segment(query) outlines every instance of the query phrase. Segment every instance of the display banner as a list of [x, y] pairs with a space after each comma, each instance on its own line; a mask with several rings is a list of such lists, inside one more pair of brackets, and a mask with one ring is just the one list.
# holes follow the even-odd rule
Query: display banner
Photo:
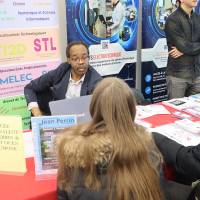
[[170, 0], [143, 0], [142, 21], [142, 53], [141, 60], [142, 58], [141, 77], [141, 81], [142, 91], [145, 98], [149, 99], [153, 102], [157, 102], [162, 101], [167, 99], [166, 74], [165, 75], [166, 70], [168, 54], [168, 50], [166, 42], [164, 30], [166, 19], [176, 8], [176, 5]]
[[130, 0], [120, 0], [114, 7], [111, 0], [76, 0], [78, 1], [70, 0], [66, 1], [67, 25], [67, 34], [68, 42], [80, 40], [88, 45], [90, 50], [90, 63], [102, 76], [115, 75], [119, 76], [128, 81], [130, 84], [135, 85], [135, 71], [137, 40], [137, 31], [138, 21], [137, 19], [138, 1]]
[[46, 27], [57, 26], [58, 24], [57, 2], [58, 1], [52, 0], [27, 0], [19, 1], [1, 0], [0, 3], [0, 28], [3, 29], [18, 29], [38, 27]]
[[195, 12], [199, 14], [200, 14], [200, 1], [198, 1], [198, 4], [196, 8], [195, 7]]
[[0, 95], [1, 97], [5, 97], [9, 96], [16, 95], [23, 93], [24, 87], [27, 83], [36, 78], [47, 72], [52, 69], [53, 69], [58, 66], [58, 62], [57, 60], [53, 61], [49, 62], [45, 61], [45, 62], [17, 65], [7, 65], [4, 67], [0, 67], [0, 75], [1, 73], [0, 80], [0, 88], [1, 86]]
[[24, 91], [24, 86], [33, 79], [38, 77], [50, 70], [55, 68], [60, 64], [61, 60], [59, 40], [59, 27], [57, 5], [57, 1], [53, 0], [48, 0], [41, 1], [37, 0], [7, 1], [0, 1], [0, 87], [1, 111], [6, 115], [21, 115], [23, 120], [24, 129], [28, 128], [30, 113], [27, 109], [26, 102], [23, 95]]
[[0, 66], [6, 65], [11, 63], [18, 64], [25, 62], [29, 62], [30, 63], [36, 61], [41, 61], [49, 59], [57, 59], [60, 55], [59, 49], [58, 46], [58, 28], [39, 28], [41, 29], [37, 29], [9, 30], [5, 30], [1, 31], [0, 36]]

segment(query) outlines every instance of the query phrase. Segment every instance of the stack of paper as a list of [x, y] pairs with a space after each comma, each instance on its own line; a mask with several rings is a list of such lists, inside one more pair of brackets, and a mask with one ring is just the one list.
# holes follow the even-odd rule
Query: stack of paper
[[194, 122], [188, 119], [182, 119], [184, 120], [179, 120], [175, 121], [175, 123], [165, 125], [154, 128], [151, 129], [152, 132], [157, 132], [185, 146], [194, 146], [199, 144], [200, 142], [200, 122]]

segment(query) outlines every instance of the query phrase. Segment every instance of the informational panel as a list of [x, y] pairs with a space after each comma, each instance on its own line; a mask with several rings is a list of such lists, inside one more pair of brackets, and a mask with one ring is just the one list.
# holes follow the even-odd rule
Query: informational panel
[[76, 0], [78, 1], [70, 0], [66, 1], [67, 21], [67, 34], [68, 42], [80, 40], [86, 43], [90, 49], [90, 63], [102, 76], [115, 75], [123, 78], [133, 85], [135, 85], [135, 70], [136, 56], [137, 40], [138, 12], [138, 1], [130, 0], [119, 0], [114, 7], [111, 0]]
[[76, 115], [62, 115], [58, 116], [52, 116], [32, 117], [31, 120], [32, 124], [33, 140], [35, 153], [34, 157], [35, 163], [35, 171], [36, 179], [48, 179], [55, 178], [56, 180], [57, 174], [58, 162], [58, 158], [55, 151], [55, 147], [56, 137], [61, 133], [64, 128], [76, 125], [77, 124], [77, 120]]
[[[25, 85], [33, 79], [34, 79], [46, 72], [57, 67], [60, 62], [60, 49], [58, 40], [59, 36], [58, 16], [57, 9], [57, 1], [53, 0], [46, 0], [42, 1], [36, 0], [26, 0], [22, 1], [0, 1], [0, 96], [2, 103], [6, 98], [12, 99], [12, 95], [15, 102], [16, 97], [20, 99]], [[17, 109], [12, 111], [13, 115], [21, 113], [21, 112], [26, 113], [26, 119], [30, 114], [24, 104], [21, 107], [21, 111]]]
[[176, 7], [171, 0], [143, 0], [142, 23], [142, 62], [141, 81], [142, 91], [145, 97], [149, 99], [153, 102], [157, 102], [162, 101], [167, 99], [166, 76], [165, 72], [166, 72], [167, 61], [168, 55], [168, 50], [166, 42], [164, 30], [166, 19], [176, 8]]
[[19, 116], [0, 116], [0, 168], [0, 173], [22, 175], [26, 172], [26, 163], [24, 153], [24, 144], [21, 119]]

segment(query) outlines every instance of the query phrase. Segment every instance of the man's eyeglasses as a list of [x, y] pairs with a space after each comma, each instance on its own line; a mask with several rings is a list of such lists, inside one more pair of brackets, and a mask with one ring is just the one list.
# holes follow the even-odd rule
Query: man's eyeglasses
[[89, 56], [87, 55], [88, 56], [84, 56], [80, 58], [76, 57], [69, 58], [72, 60], [72, 61], [77, 63], [81, 61], [85, 62], [88, 58], [89, 60]]

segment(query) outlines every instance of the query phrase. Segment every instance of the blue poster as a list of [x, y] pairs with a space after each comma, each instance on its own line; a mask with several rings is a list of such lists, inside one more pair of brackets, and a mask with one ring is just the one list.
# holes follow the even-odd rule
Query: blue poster
[[195, 12], [199, 14], [200, 14], [200, 2], [199, 0], [196, 8], [195, 7]]
[[153, 102], [157, 102], [162, 101], [167, 99], [166, 75], [165, 74], [167, 64], [168, 50], [166, 42], [164, 30], [165, 24], [167, 18], [177, 7], [176, 3], [172, 0], [143, 0], [143, 7], [142, 38], [142, 62], [141, 81], [142, 91], [145, 97], [149, 99]]
[[136, 53], [137, 43], [137, 30], [138, 22], [137, 18], [138, 14], [138, 1], [130, 0], [80, 0], [72, 1], [66, 1], [67, 25], [67, 34], [68, 42], [75, 41], [82, 41], [88, 45], [90, 50], [90, 65], [94, 67], [102, 76], [106, 76], [113, 75], [118, 76], [126, 80], [134, 86], [135, 82], [135, 67], [137, 52]]

